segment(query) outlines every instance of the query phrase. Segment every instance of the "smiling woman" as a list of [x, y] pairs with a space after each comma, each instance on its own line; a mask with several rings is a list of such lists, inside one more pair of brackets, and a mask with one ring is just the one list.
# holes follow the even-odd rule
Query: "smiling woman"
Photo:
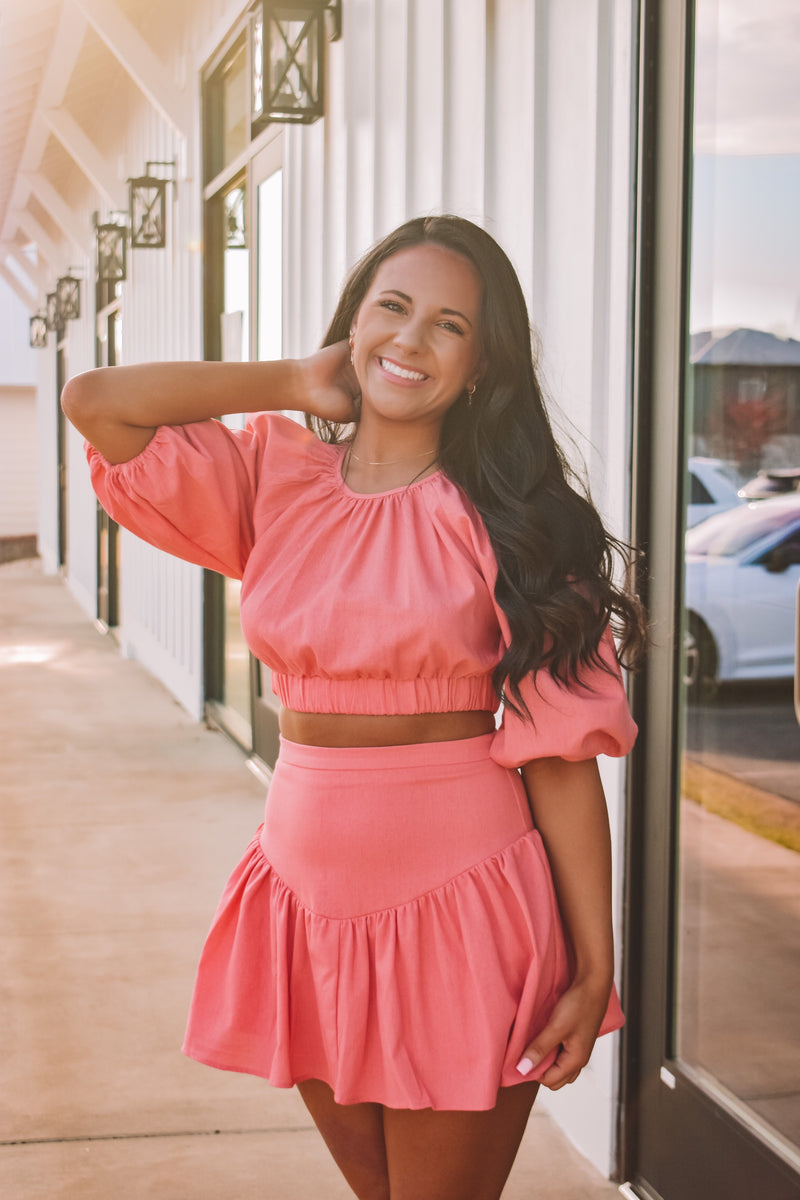
[[[464, 219], [440, 217], [410, 221], [381, 242], [353, 269], [321, 350], [299, 362], [153, 365], [80, 375], [65, 388], [63, 406], [88, 439], [93, 482], [105, 508], [130, 529], [166, 550], [242, 581], [242, 625], [252, 651], [268, 667], [281, 707], [282, 744], [262, 825], [227, 885], [201, 958], [184, 1050], [209, 1066], [254, 1074], [299, 1090], [353, 1191], [365, 1200], [495, 1200], [502, 1191], [539, 1084], [556, 1089], [575, 1080], [598, 1037], [624, 1021], [613, 982], [608, 822], [595, 756], [626, 754], [635, 737], [609, 627], [612, 618], [632, 656], [643, 643], [638, 601], [613, 582], [611, 539], [587, 497], [574, 487], [549, 425], [533, 367], [528, 314], [512, 265], [490, 236]], [[255, 414], [245, 431], [209, 419], [228, 404]], [[308, 430], [274, 410], [305, 411]], [[505, 700], [499, 730], [493, 715]]]

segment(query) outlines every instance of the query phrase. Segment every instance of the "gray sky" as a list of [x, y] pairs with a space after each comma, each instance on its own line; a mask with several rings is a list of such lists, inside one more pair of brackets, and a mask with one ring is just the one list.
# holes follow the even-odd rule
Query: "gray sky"
[[691, 329], [749, 326], [800, 339], [800, 33], [800, 0], [698, 0], [695, 102], [695, 143], [692, 238]]

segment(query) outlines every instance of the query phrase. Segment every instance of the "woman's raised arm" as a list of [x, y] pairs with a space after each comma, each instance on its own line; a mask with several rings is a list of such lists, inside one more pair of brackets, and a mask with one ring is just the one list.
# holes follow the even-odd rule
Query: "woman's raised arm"
[[110, 463], [129, 461], [146, 447], [159, 425], [186, 424], [234, 412], [289, 410], [308, 411], [335, 421], [351, 420], [357, 387], [349, 362], [347, 342], [342, 342], [304, 358], [249, 363], [187, 362], [158, 363], [101, 368], [75, 376], [64, 387], [60, 404], [70, 421]]

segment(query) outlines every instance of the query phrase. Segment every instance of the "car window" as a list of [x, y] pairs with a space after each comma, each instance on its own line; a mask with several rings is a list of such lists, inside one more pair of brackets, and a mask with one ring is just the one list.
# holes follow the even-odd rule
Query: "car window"
[[690, 503], [695, 504], [709, 504], [713, 503], [713, 499], [705, 486], [702, 482], [695, 474], [690, 474]]
[[705, 555], [728, 557], [744, 552], [747, 548], [769, 534], [783, 527], [796, 525], [800, 518], [800, 508], [770, 507], [766, 500], [745, 505], [711, 517], [702, 524], [686, 532], [686, 548], [689, 553]]

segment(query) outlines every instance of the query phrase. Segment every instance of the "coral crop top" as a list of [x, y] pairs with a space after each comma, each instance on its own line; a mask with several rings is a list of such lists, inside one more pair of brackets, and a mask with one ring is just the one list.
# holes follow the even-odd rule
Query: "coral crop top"
[[[459, 488], [440, 471], [404, 487], [376, 494], [353, 493], [342, 478], [344, 446], [327, 444], [296, 422], [275, 412], [256, 415], [245, 430], [232, 430], [216, 420], [159, 428], [146, 448], [132, 460], [114, 466], [87, 444], [93, 486], [105, 509], [116, 521], [152, 544], [183, 559], [242, 580], [240, 619], [252, 652], [271, 669], [273, 690], [283, 704], [297, 711], [352, 714], [393, 714], [498, 709], [490, 677], [510, 638], [506, 616], [493, 599], [497, 565], [483, 521]], [[558, 756], [572, 760], [628, 753], [637, 732], [629, 712], [611, 635], [605, 632], [600, 653], [614, 670], [585, 669], [581, 685], [562, 689], [544, 669], [523, 681], [522, 690], [534, 719], [532, 723], [505, 709], [493, 743], [492, 758], [511, 768], [537, 757]]]

